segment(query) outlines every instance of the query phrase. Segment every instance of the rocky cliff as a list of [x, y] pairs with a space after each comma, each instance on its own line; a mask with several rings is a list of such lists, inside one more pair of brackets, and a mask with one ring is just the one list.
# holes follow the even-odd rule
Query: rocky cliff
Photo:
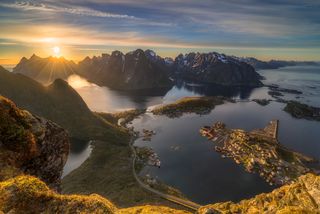
[[111, 55], [104, 54], [100, 57], [86, 58], [83, 61], [79, 62], [79, 73], [90, 81], [100, 85], [104, 85], [113, 88], [125, 90], [132, 89], [164, 88], [172, 86], [172, 83], [168, 75], [168, 71], [165, 65], [164, 59], [158, 56], [152, 51], [148, 50], [144, 51], [140, 49], [124, 54], [119, 51], [113, 51]]
[[260, 81], [261, 77], [255, 70], [252, 66], [244, 62], [242, 62], [232, 57], [214, 52], [208, 53], [192, 53], [194, 52], [183, 55], [181, 53], [175, 60], [172, 66], [172, 70], [175, 76], [175, 77], [184, 79], [192, 82], [211, 83], [220, 85], [235, 86], [260, 86], [261, 82]]
[[38, 81], [39, 82], [44, 84], [48, 84], [52, 83], [55, 79], [67, 79], [71, 74], [76, 74], [77, 66], [73, 61], [69, 61], [62, 57], [58, 58], [56, 57], [52, 57], [42, 58], [34, 54], [28, 59], [23, 57], [13, 70], [14, 73], [20, 73]]
[[28, 174], [35, 176], [39, 178], [48, 184], [48, 186], [56, 190], [60, 190], [61, 176], [63, 167], [66, 162], [69, 151], [69, 142], [67, 132], [57, 125], [50, 121], [33, 115], [26, 111], [20, 110], [12, 102], [5, 98], [0, 96], [0, 169], [1, 167], [0, 176], [1, 181], [13, 175]]

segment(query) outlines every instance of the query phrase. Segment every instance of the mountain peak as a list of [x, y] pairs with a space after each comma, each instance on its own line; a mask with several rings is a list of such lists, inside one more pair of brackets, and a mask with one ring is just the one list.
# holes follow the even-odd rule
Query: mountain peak
[[28, 59], [30, 60], [39, 59], [40, 57], [35, 54], [34, 54]]

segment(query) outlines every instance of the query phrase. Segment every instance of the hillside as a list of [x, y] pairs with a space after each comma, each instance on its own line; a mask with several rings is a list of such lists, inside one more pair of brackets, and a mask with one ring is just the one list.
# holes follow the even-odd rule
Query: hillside
[[49, 119], [59, 124], [64, 128], [69, 131], [71, 137], [87, 140], [88, 139], [104, 139], [110, 135], [110, 133], [117, 132], [111, 124], [105, 122], [99, 117], [92, 113], [80, 96], [68, 83], [60, 79], [55, 80], [52, 84], [46, 87], [35, 81], [21, 74], [15, 74], [5, 70], [4, 68], [0, 66], [0, 94], [14, 101], [18, 106], [38, 115]]

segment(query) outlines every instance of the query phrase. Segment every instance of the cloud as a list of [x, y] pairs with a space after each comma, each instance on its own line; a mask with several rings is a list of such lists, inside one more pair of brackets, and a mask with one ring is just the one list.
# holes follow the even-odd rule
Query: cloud
[[85, 7], [63, 7], [52, 5], [41, 3], [37, 3], [26, 1], [20, 1], [22, 2], [8, 3], [0, 3], [0, 7], [5, 7], [23, 10], [27, 11], [30, 10], [34, 10], [46, 12], [62, 13], [77, 14], [75, 15], [88, 16], [98, 17], [109, 18], [132, 19], [137, 19], [136, 17], [127, 15], [128, 14], [121, 14], [111, 13], [100, 11]]

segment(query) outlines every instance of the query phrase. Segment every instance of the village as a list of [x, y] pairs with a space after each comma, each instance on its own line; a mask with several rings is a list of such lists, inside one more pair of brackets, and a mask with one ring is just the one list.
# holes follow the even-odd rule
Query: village
[[247, 172], [259, 174], [263, 179], [271, 185], [283, 185], [291, 182], [301, 175], [302, 175], [308, 172], [312, 172], [312, 169], [308, 168], [306, 163], [314, 162], [315, 160], [298, 153], [291, 151], [278, 143], [277, 136], [278, 124], [278, 120], [273, 120], [263, 129], [259, 129], [249, 132], [239, 129], [227, 129], [225, 125], [221, 122], [214, 123], [211, 127], [207, 126], [200, 129], [200, 133], [215, 143], [215, 150], [222, 154], [222, 158], [230, 158], [234, 160], [236, 164], [242, 165]]

